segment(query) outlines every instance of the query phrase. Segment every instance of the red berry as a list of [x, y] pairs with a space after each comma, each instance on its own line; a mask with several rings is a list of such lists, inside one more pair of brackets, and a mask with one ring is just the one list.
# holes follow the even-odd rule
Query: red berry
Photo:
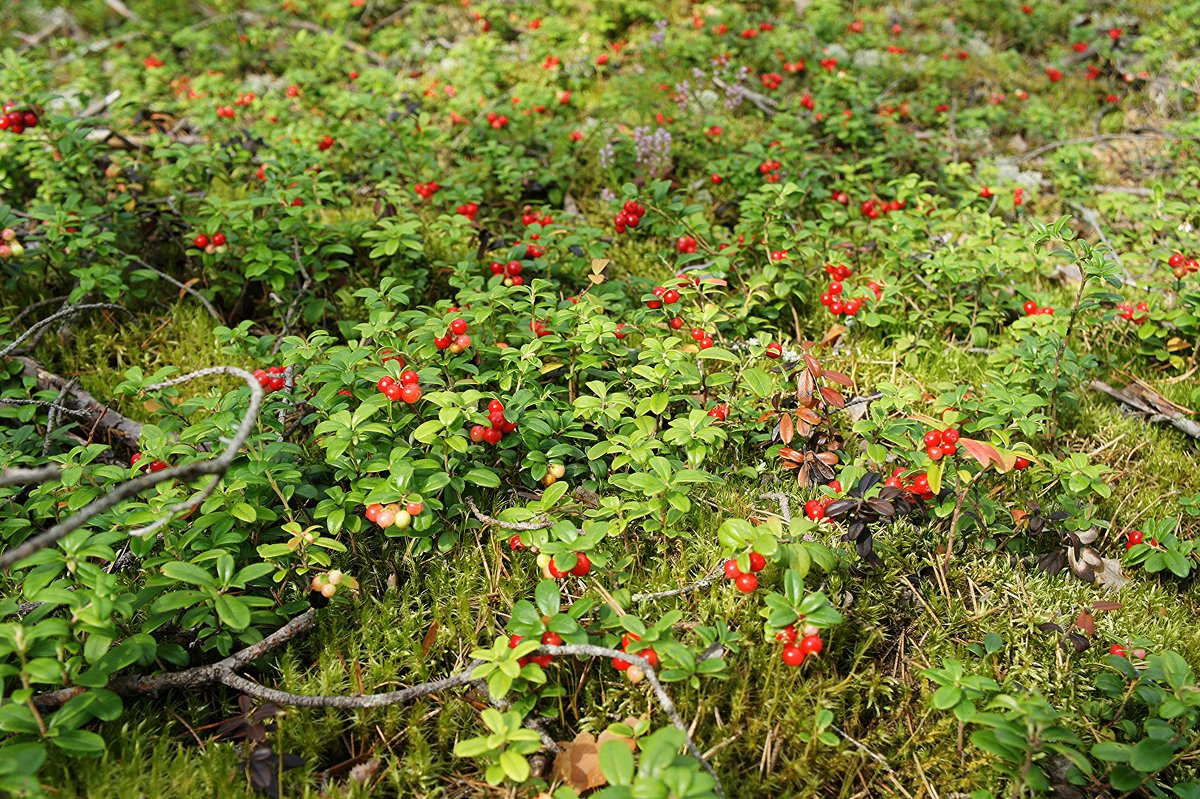
[[942, 442], [946, 444], [954, 444], [959, 440], [960, 436], [959, 432], [953, 428], [948, 428], [942, 432], [941, 435]]
[[406, 386], [419, 384], [419, 375], [415, 370], [407, 369], [401, 373], [400, 382]]
[[1139, 530], [1133, 530], [1128, 535], [1128, 545], [1137, 545], [1143, 543], [1144, 539], [1144, 533]]
[[519, 534], [515, 534], [509, 538], [508, 542], [511, 550], [518, 551], [526, 548], [521, 540]]
[[758, 580], [757, 575], [752, 574], [743, 574], [735, 579], [736, 587], [740, 592], [748, 594], [753, 592], [758, 586]]
[[469, 436], [472, 441], [478, 443], [484, 440], [486, 428], [481, 425], [473, 425], [469, 432]]
[[789, 644], [782, 651], [781, 657], [785, 664], [792, 667], [797, 667], [801, 665], [806, 657], [804, 652], [797, 646]]
[[503, 432], [500, 430], [493, 427], [490, 427], [483, 430], [483, 439], [489, 444], [495, 445], [499, 443], [503, 436]]
[[776, 637], [778, 641], [787, 644], [794, 643], [797, 637], [797, 631], [794, 625], [788, 625], [779, 632]]
[[203, 234], [199, 234], [194, 238], [193, 243], [197, 249], [203, 249], [207, 247], [209, 243], [209, 239], [207, 235]]
[[1014, 467], [1018, 470], [1023, 470], [1027, 468], [1030, 464], [1029, 460], [1023, 457], [1018, 456], [1015, 460]]
[[377, 383], [377, 387], [380, 392], [386, 393], [397, 382], [390, 376], [383, 376]]
[[214, 246], [220, 247], [225, 245], [227, 240], [224, 233], [219, 232], [214, 234], [211, 241]]
[[404, 385], [400, 391], [400, 398], [406, 403], [412, 404], [418, 401], [422, 395], [422, 390], [420, 386], [415, 384], [411, 385]]
[[927, 447], [933, 447], [939, 445], [942, 441], [942, 433], [933, 429], [925, 434], [923, 440]]
[[823, 640], [817, 635], [810, 635], [804, 637], [798, 647], [803, 651], [805, 655], [813, 655], [819, 653], [823, 648]]
[[1124, 647], [1118, 644], [1115, 644], [1110, 647], [1109, 651], [1110, 655], [1114, 655], [1120, 657], [1126, 657], [1126, 651]]
[[728, 579], [736, 579], [743, 575], [739, 567], [738, 567], [736, 559], [730, 559], [725, 562], [723, 569], [724, 573]]
[[550, 631], [546, 631], [541, 637], [541, 643], [545, 645], [556, 646], [562, 645], [563, 639], [557, 633]]
[[464, 334], [467, 332], [468, 326], [466, 321], [460, 318], [456, 318], [449, 323], [449, 331], [456, 336]]
[[590, 572], [591, 564], [589, 557], [584, 553], [581, 552], [577, 554], [577, 560], [575, 565], [570, 571], [574, 576], [581, 577], [585, 576]]
[[752, 572], [760, 572], [766, 567], [766, 560], [764, 556], [756, 552], [752, 552], [749, 557], [750, 563], [750, 568]]
[[647, 648], [635, 653], [644, 659], [653, 668], [657, 669], [659, 664], [659, 659], [655, 650], [651, 648]]
[[680, 298], [679, 292], [674, 289], [668, 289], [663, 294], [662, 300], [669, 305], [676, 303]]

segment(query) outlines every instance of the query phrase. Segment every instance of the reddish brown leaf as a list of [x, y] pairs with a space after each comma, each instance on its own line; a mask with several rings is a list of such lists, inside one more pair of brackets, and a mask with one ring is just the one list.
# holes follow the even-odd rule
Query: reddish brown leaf
[[811, 404], [816, 385], [813, 376], [806, 370], [800, 373], [797, 378], [797, 400], [800, 405], [807, 406]]
[[1082, 610], [1075, 619], [1074, 625], [1091, 638], [1095, 636], [1095, 623], [1093, 615], [1088, 610]]
[[1003, 460], [997, 450], [990, 444], [972, 439], [960, 437], [958, 441], [958, 446], [976, 459], [983, 468], [987, 468], [991, 463], [1002, 464]]
[[851, 378], [843, 373], [832, 370], [826, 369], [823, 376], [827, 379], [831, 381], [847, 387], [852, 388], [854, 384]]
[[823, 420], [816, 412], [809, 408], [801, 408], [796, 411], [796, 416], [798, 421], [802, 421], [812, 425], [817, 425]]
[[784, 444], [789, 445], [793, 439], [794, 431], [792, 417], [786, 413], [780, 416], [779, 427], [780, 437]]
[[834, 407], [839, 409], [845, 407], [845, 400], [841, 393], [835, 389], [827, 386], [822, 386], [819, 391], [825, 402]]
[[786, 461], [789, 461], [797, 464], [803, 461], [803, 453], [793, 449], [785, 447], [780, 449], [779, 456]]
[[1099, 600], [1092, 603], [1093, 609], [1097, 611], [1114, 611], [1122, 609], [1124, 605], [1118, 602], [1102, 600]]
[[423, 639], [422, 646], [422, 657], [427, 657], [436, 639], [440, 626], [438, 621], [434, 619]]
[[797, 414], [796, 421], [796, 428], [797, 434], [804, 438], [808, 438], [811, 434], [813, 428], [809, 423], [805, 421]]
[[808, 370], [814, 378], [819, 378], [822, 376], [823, 370], [818, 360], [806, 352], [803, 356]]
[[774, 411], [769, 411], [762, 414], [758, 419], [758, 423], [764, 422], [776, 414]]

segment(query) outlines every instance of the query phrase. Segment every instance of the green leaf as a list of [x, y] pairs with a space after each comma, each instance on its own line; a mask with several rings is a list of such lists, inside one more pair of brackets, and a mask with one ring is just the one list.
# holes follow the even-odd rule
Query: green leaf
[[464, 477], [465, 480], [476, 485], [488, 488], [498, 488], [501, 484], [500, 479], [494, 472], [489, 469], [483, 468], [472, 468]]
[[526, 758], [515, 752], [510, 749], [506, 749], [500, 756], [499, 763], [505, 774], [510, 780], [520, 783], [528, 779], [530, 772], [530, 767]]
[[1170, 741], [1147, 738], [1140, 741], [1133, 747], [1128, 761], [1130, 766], [1140, 772], [1147, 773], [1158, 772], [1171, 763], [1175, 753], [1175, 748]]
[[255, 508], [247, 503], [243, 502], [235, 505], [230, 512], [235, 518], [247, 523], [252, 523], [256, 521], [257, 515]]
[[104, 740], [98, 734], [88, 731], [76, 729], [74, 730], [66, 730], [51, 738], [51, 742], [60, 748], [73, 753], [87, 755], [97, 755], [103, 753], [105, 748]]
[[542, 507], [545, 511], [551, 508], [568, 492], [568, 484], [564, 481], [560, 480], [547, 487], [543, 492], [540, 501]]
[[635, 768], [635, 763], [633, 755], [624, 741], [618, 740], [608, 740], [599, 748], [599, 762], [602, 773], [610, 785], [622, 786], [632, 784]]
[[196, 585], [208, 587], [215, 586], [215, 579], [208, 571], [191, 563], [180, 561], [165, 563], [161, 568], [162, 573], [169, 578]]
[[251, 620], [250, 608], [239, 598], [225, 594], [219, 594], [215, 603], [218, 616], [223, 624], [235, 631], [242, 631], [248, 627]]

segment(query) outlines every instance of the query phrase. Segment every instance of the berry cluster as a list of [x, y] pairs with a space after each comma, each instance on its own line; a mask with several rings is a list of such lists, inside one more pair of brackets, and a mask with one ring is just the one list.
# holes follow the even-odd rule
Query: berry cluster
[[323, 152], [332, 148], [335, 142], [332, 136], [326, 135], [319, 140], [317, 145], [319, 150]]
[[723, 566], [725, 577], [735, 582], [736, 587], [740, 592], [748, 594], [756, 590], [758, 586], [757, 572], [762, 571], [766, 565], [766, 560], [764, 556], [756, 552], [750, 552], [749, 557], [750, 572], [744, 574], [739, 567], [736, 559], [727, 559]]
[[419, 375], [414, 369], [404, 369], [401, 373], [399, 381], [388, 375], [381, 377], [377, 383], [377, 387], [391, 402], [400, 401], [410, 404], [417, 402], [422, 397], [422, 390], [419, 384]]
[[469, 438], [475, 443], [484, 442], [491, 445], [497, 445], [502, 439], [504, 435], [515, 431], [517, 427], [516, 423], [507, 420], [504, 413], [504, 405], [497, 399], [492, 399], [488, 405], [488, 417], [490, 426], [476, 425], [469, 430]]
[[656, 309], [660, 308], [663, 304], [672, 305], [678, 302], [681, 297], [677, 289], [658, 286], [653, 289], [652, 293], [658, 299], [646, 301], [647, 308]]
[[502, 283], [506, 286], [519, 286], [523, 285], [523, 278], [521, 274], [523, 270], [523, 265], [518, 260], [513, 260], [506, 263], [498, 261], [493, 261], [489, 264], [490, 272], [494, 275], [503, 276]]
[[[144, 465], [142, 468], [151, 472], [158, 472], [168, 468], [168, 464], [161, 460], [156, 460]], [[137, 465], [142, 459], [142, 452], [137, 452], [132, 455], [130, 461], [131, 467]]]
[[399, 529], [405, 529], [410, 526], [414, 517], [419, 515], [425, 510], [422, 502], [416, 501], [406, 503], [403, 507], [395, 503], [384, 505], [377, 503], [367, 506], [365, 516], [368, 521], [378, 524], [383, 530], [393, 526]]
[[524, 206], [521, 220], [526, 227], [535, 226], [546, 227], [554, 223], [553, 217], [547, 214], [539, 217], [533, 210], [531, 206]]
[[24, 254], [25, 250], [23, 246], [17, 239], [16, 231], [11, 228], [5, 228], [0, 233], [0, 259], [7, 259], [13, 257], [19, 257]]
[[864, 217], [873, 220], [878, 218], [882, 215], [901, 210], [905, 208], [907, 204], [906, 200], [883, 201], [876, 199], [871, 199], [865, 201], [860, 204], [860, 211]]
[[217, 232], [210, 236], [202, 233], [195, 236], [192, 242], [195, 248], [203, 251], [207, 254], [224, 253], [227, 248], [227, 236], [222, 232]]
[[1116, 306], [1119, 312], [1118, 316], [1128, 321], [1140, 324], [1148, 318], [1149, 309], [1147, 302], [1140, 302], [1135, 305], [1128, 303], [1121, 303]]
[[570, 576], [584, 577], [590, 573], [591, 567], [590, 559], [584, 552], [576, 552], [576, 563], [569, 569], [559, 571], [551, 556], [542, 554], [538, 557], [545, 560], [544, 568], [549, 577], [556, 579], [564, 579]]
[[729, 407], [727, 403], [722, 403], [716, 405], [708, 411], [707, 415], [719, 421], [725, 421], [729, 411]]
[[714, 341], [713, 336], [700, 328], [693, 328], [690, 333], [691, 337], [697, 344], [700, 349], [707, 349], [714, 346]]
[[[1139, 544], [1145, 543], [1144, 534], [1141, 530], [1133, 530], [1128, 534], [1125, 546], [1127, 550]], [[1158, 547], [1158, 541], [1152, 538], [1148, 543], [1150, 547]]]
[[426, 183], [419, 183], [415, 185], [414, 189], [417, 194], [424, 199], [428, 200], [437, 192], [442, 188], [436, 181], [431, 181]]
[[903, 476], [904, 468], [898, 467], [893, 472], [892, 476], [885, 481], [885, 487], [896, 488], [924, 500], [934, 499], [934, 494], [930, 487], [926, 473], [914, 474], [907, 482]]
[[478, 204], [474, 202], [468, 202], [457, 206], [456, 211], [458, 214], [466, 217], [472, 221], [474, 221], [479, 208]]
[[[518, 659], [518, 665], [522, 667], [531, 662], [535, 663], [543, 668], [547, 667], [553, 660], [553, 655], [533, 655], [524, 657]], [[540, 640], [543, 645], [558, 646], [562, 645], [563, 639], [556, 633], [548, 630], [542, 634]], [[515, 649], [523, 639], [521, 635], [513, 634], [510, 638], [509, 649]]]
[[782, 84], [783, 78], [779, 73], [773, 72], [765, 73], [760, 76], [760, 80], [763, 87], [769, 90], [775, 90]]
[[956, 455], [957, 449], [957, 443], [960, 437], [958, 430], [952, 427], [941, 430], [931, 430], [924, 435], [923, 442], [930, 459], [936, 461], [944, 457]]
[[690, 254], [697, 252], [697, 242], [692, 236], [680, 236], [676, 241], [676, 248], [679, 253]]
[[[625, 672], [626, 677], [635, 684], [641, 681], [644, 676], [643, 670], [628, 661], [621, 658], [613, 658], [612, 663], [617, 670]], [[651, 668], [657, 669], [659, 665], [659, 657], [654, 649], [648, 647], [632, 653], [648, 662]], [[633, 633], [626, 633], [622, 635], [621, 652], [629, 652], [630, 645], [640, 642], [640, 636]]]
[[505, 127], [509, 124], [509, 119], [507, 115], [498, 114], [495, 112], [488, 112], [485, 119], [492, 129], [499, 130]]
[[1054, 315], [1054, 308], [1049, 306], [1041, 307], [1033, 300], [1027, 300], [1023, 306], [1026, 316], [1049, 315]]
[[544, 321], [536, 319], [530, 321], [529, 328], [539, 338], [541, 338], [552, 334], [553, 332]]
[[829, 308], [830, 312], [835, 315], [844, 315], [855, 316], [861, 308], [863, 302], [862, 298], [856, 297], [842, 299], [842, 295], [844, 288], [842, 283], [837, 280], [832, 280], [826, 291], [820, 295], [820, 302]]
[[547, 466], [547, 472], [543, 477], [541, 481], [543, 485], [548, 487], [564, 477], [566, 472], [566, 467], [562, 464], [552, 463]]
[[218, 118], [224, 118], [233, 119], [236, 117], [236, 113], [233, 107], [229, 106], [218, 106], [216, 109], [216, 114]]
[[614, 225], [617, 233], [621, 234], [625, 232], [627, 228], [636, 228], [639, 224], [641, 219], [645, 213], [645, 207], [641, 204], [632, 200], [624, 202], [623, 209], [614, 216]]
[[460, 354], [471, 346], [471, 340], [467, 334], [468, 326], [466, 321], [461, 318], [455, 318], [449, 323], [447, 332], [444, 336], [435, 338], [435, 346], [440, 350], [448, 349], [453, 354]]
[[0, 117], [0, 131], [6, 130], [15, 134], [22, 134], [26, 129], [37, 127], [39, 123], [39, 118], [36, 112], [30, 109], [19, 109], [12, 102], [3, 104], [3, 113]]
[[263, 389], [268, 394], [282, 390], [286, 387], [286, 367], [278, 366], [274, 366], [267, 369], [260, 368], [255, 370], [253, 375]]
[[1168, 265], [1171, 267], [1173, 274], [1177, 279], [1182, 280], [1186, 275], [1200, 271], [1200, 264], [1196, 257], [1189, 257], [1177, 252], [1171, 255], [1168, 260]]
[[358, 582], [353, 578], [336, 569], [332, 569], [327, 572], [316, 574], [309, 583], [313, 596], [318, 595], [324, 600], [332, 599], [342, 585], [352, 590], [358, 589]]
[[764, 180], [769, 183], [775, 183], [779, 182], [781, 175], [782, 163], [776, 160], [769, 160], [760, 164], [758, 168], [759, 172], [764, 176]]
[[799, 632], [794, 625], [789, 625], [779, 632], [776, 637], [779, 642], [783, 644], [781, 656], [785, 664], [791, 667], [798, 667], [810, 656], [819, 654], [823, 648], [823, 641], [820, 637], [818, 628], [813, 625], [805, 625]]

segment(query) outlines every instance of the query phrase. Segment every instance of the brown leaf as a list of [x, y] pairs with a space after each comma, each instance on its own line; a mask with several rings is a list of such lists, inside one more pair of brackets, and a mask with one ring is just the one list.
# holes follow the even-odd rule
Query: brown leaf
[[822, 376], [823, 370], [819, 361], [808, 353], [804, 353], [803, 358], [806, 364], [807, 370], [811, 373], [813, 378], [819, 378]]
[[812, 425], [820, 424], [822, 420], [820, 416], [816, 412], [809, 408], [801, 408], [796, 411], [796, 416], [798, 421], [802, 421]]
[[556, 756], [550, 776], [552, 781], [566, 784], [579, 794], [606, 785], [607, 781], [601, 771], [599, 760], [599, 750], [602, 745], [610, 740], [622, 740], [634, 751], [634, 743], [631, 739], [623, 738], [605, 730], [598, 738], [587, 732], [580, 732], [572, 742], [559, 742], [562, 751]]
[[434, 619], [422, 641], [422, 657], [427, 657], [429, 652], [436, 640], [437, 634], [440, 628], [439, 622]]
[[839, 409], [845, 406], [845, 399], [841, 393], [831, 387], [821, 386], [820, 391], [821, 395], [828, 404]]
[[827, 368], [824, 372], [824, 377], [829, 380], [852, 389], [854, 384], [851, 378], [844, 374]]
[[816, 388], [815, 380], [809, 371], [805, 370], [797, 376], [797, 401], [802, 406], [807, 406], [811, 404], [813, 395]]
[[779, 426], [781, 439], [786, 446], [791, 444], [794, 434], [794, 428], [792, 418], [789, 414], [782, 414], [780, 418]]
[[1093, 609], [1097, 611], [1114, 611], [1122, 609], [1124, 605], [1118, 602], [1103, 600], [1099, 600], [1092, 603]]
[[1084, 610], [1079, 613], [1074, 622], [1074, 626], [1078, 628], [1089, 637], [1094, 637], [1095, 633], [1095, 623], [1093, 615], [1088, 610]]
[[819, 343], [819, 346], [825, 346], [834, 342], [849, 330], [846, 326], [839, 324], [834, 324], [826, 332]]

